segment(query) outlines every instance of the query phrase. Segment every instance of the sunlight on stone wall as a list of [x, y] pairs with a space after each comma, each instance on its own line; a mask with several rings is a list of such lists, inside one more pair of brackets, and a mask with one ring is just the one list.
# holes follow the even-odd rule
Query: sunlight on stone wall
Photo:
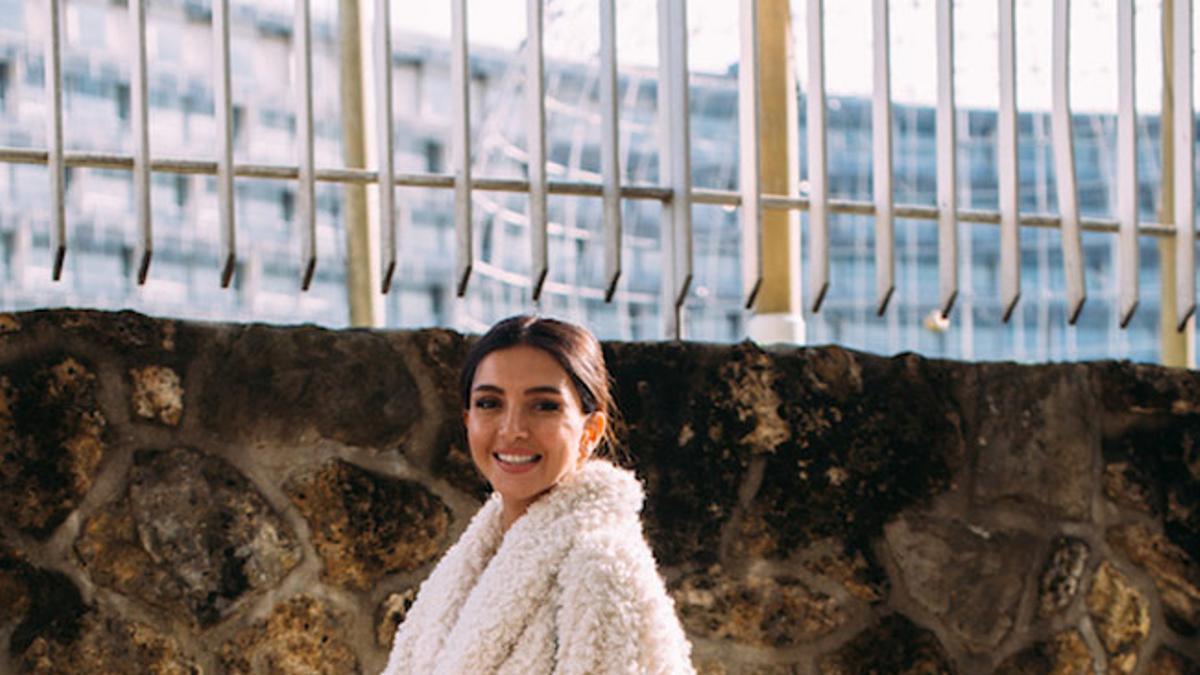
[[[1028, 366], [933, 361], [909, 354], [886, 358], [833, 348], [763, 350], [751, 344], [611, 343], [605, 346], [624, 416], [630, 463], [648, 488], [644, 524], [702, 673], [1199, 673], [1200, 665], [1200, 374], [1124, 363]], [[0, 316], [0, 641], [1, 672], [222, 673], [373, 673], [382, 668], [393, 632], [423, 579], [488, 493], [462, 444], [455, 374], [468, 342], [450, 331], [377, 332], [175, 322], [126, 313], [47, 311]]]

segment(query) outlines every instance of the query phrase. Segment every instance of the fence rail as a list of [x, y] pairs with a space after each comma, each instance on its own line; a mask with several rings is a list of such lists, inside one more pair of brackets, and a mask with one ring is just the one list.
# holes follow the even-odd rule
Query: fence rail
[[217, 178], [221, 247], [221, 286], [228, 286], [237, 264], [234, 177], [297, 181], [301, 253], [301, 290], [308, 290], [316, 266], [315, 187], [316, 182], [389, 185], [380, 192], [381, 293], [388, 293], [397, 259], [395, 186], [454, 190], [456, 292], [465, 295], [474, 263], [471, 200], [474, 190], [529, 194], [532, 298], [539, 297], [549, 271], [546, 195], [596, 197], [604, 200], [604, 299], [611, 302], [622, 269], [620, 199], [655, 200], [663, 203], [664, 305], [673, 309], [667, 321], [668, 335], [680, 336], [680, 315], [693, 275], [691, 206], [702, 203], [740, 208], [744, 302], [751, 309], [762, 282], [762, 210], [806, 210], [809, 230], [808, 279], [811, 312], [818, 312], [830, 283], [828, 213], [875, 216], [876, 307], [882, 315], [895, 288], [894, 218], [924, 219], [938, 222], [939, 308], [948, 316], [958, 294], [958, 222], [1000, 226], [1000, 302], [1007, 322], [1021, 298], [1019, 227], [1061, 229], [1069, 324], [1076, 321], [1086, 298], [1081, 231], [1117, 234], [1121, 328], [1127, 326], [1139, 303], [1138, 242], [1142, 236], [1174, 238], [1176, 266], [1177, 313], [1180, 331], [1195, 311], [1194, 145], [1192, 0], [1176, 0], [1170, 5], [1173, 47], [1170, 84], [1174, 89], [1174, 223], [1138, 222], [1133, 1], [1118, 0], [1118, 207], [1116, 220], [1079, 217], [1070, 106], [1070, 0], [1054, 0], [1051, 114], [1059, 214], [1019, 213], [1014, 0], [996, 0], [999, 31], [998, 211], [960, 209], [957, 201], [953, 0], [936, 0], [938, 94], [936, 110], [937, 200], [933, 207], [893, 204], [889, 0], [872, 0], [874, 191], [871, 201], [832, 199], [827, 180], [823, 0], [806, 0], [808, 196], [763, 194], [759, 175], [758, 0], [740, 0], [739, 138], [740, 184], [737, 191], [692, 188], [690, 161], [686, 0], [658, 0], [660, 185], [623, 185], [619, 166], [615, 0], [597, 0], [600, 32], [601, 181], [550, 181], [546, 173], [543, 19], [543, 0], [529, 0], [525, 66], [530, 161], [527, 180], [472, 176], [466, 0], [453, 0], [451, 7], [452, 173], [395, 173], [393, 162], [390, 13], [388, 0], [375, 0], [374, 88], [377, 107], [377, 170], [315, 167], [310, 0], [296, 0], [293, 31], [299, 148], [295, 165], [234, 163], [228, 0], [212, 0], [214, 105], [218, 144], [214, 161], [154, 156], [150, 145], [146, 77], [146, 0], [130, 0], [133, 153], [68, 152], [63, 146], [61, 1], [48, 0], [46, 53], [47, 148], [0, 148], [0, 162], [47, 165], [50, 180], [52, 277], [58, 281], [69, 243], [64, 207], [65, 171], [68, 166], [132, 171], [138, 229], [137, 282], [145, 283], [154, 249], [149, 186], [151, 172], [212, 175]]

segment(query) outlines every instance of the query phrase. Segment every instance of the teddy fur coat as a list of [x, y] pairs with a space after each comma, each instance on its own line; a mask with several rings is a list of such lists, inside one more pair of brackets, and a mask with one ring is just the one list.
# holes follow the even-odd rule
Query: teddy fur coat
[[641, 530], [642, 488], [631, 472], [594, 459], [538, 500], [502, 534], [500, 496], [493, 494], [423, 584], [395, 638], [385, 675], [516, 674], [691, 673], [690, 648]]

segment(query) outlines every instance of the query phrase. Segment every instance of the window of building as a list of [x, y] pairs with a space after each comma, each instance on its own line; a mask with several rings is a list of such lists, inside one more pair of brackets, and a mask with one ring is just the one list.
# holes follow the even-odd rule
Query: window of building
[[108, 8], [104, 5], [95, 5], [88, 3], [72, 3], [67, 6], [67, 28], [69, 41], [76, 45], [91, 49], [103, 50], [106, 46], [106, 27], [105, 14]]
[[0, 113], [3, 113], [7, 108], [7, 103], [8, 97], [7, 95], [9, 82], [10, 64], [7, 62], [0, 62]]
[[423, 152], [425, 160], [425, 171], [431, 173], [439, 173], [443, 171], [443, 145], [440, 141], [432, 139], [427, 139], [423, 144]]
[[24, 0], [0, 0], [0, 30], [10, 30], [14, 32], [22, 32], [24, 29]]
[[182, 59], [182, 31], [180, 26], [170, 22], [156, 22], [153, 26], [154, 52], [160, 60], [170, 63], [179, 63]]
[[118, 119], [125, 123], [129, 123], [130, 117], [131, 95], [129, 84], [123, 82], [115, 84], [114, 91], [115, 101]]
[[281, 218], [286, 223], [290, 223], [293, 218], [295, 207], [295, 196], [293, 192], [285, 189], [280, 192], [280, 198]]
[[25, 55], [25, 84], [32, 87], [40, 87], [44, 86], [44, 63], [40, 54], [27, 53]]
[[178, 173], [174, 178], [174, 198], [176, 206], [183, 208], [187, 202], [189, 182], [187, 176]]
[[239, 105], [234, 105], [232, 108], [232, 122], [233, 130], [232, 130], [234, 142], [237, 143], [243, 133], [245, 110], [243, 106]]

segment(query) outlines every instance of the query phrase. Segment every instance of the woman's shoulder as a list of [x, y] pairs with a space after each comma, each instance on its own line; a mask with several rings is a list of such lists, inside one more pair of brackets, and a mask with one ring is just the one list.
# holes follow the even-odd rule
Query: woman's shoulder
[[622, 595], [636, 593], [647, 584], [661, 584], [652, 552], [642, 533], [640, 522], [634, 518], [631, 522], [611, 521], [604, 526], [576, 531], [570, 546], [561, 572], [567, 585], [587, 586], [594, 592]]
[[636, 519], [642, 508], [644, 500], [644, 492], [641, 484], [631, 470], [616, 466], [605, 460], [597, 459], [589, 461], [573, 476], [556, 490], [564, 508], [586, 529], [592, 524], [599, 525], [608, 521]]

